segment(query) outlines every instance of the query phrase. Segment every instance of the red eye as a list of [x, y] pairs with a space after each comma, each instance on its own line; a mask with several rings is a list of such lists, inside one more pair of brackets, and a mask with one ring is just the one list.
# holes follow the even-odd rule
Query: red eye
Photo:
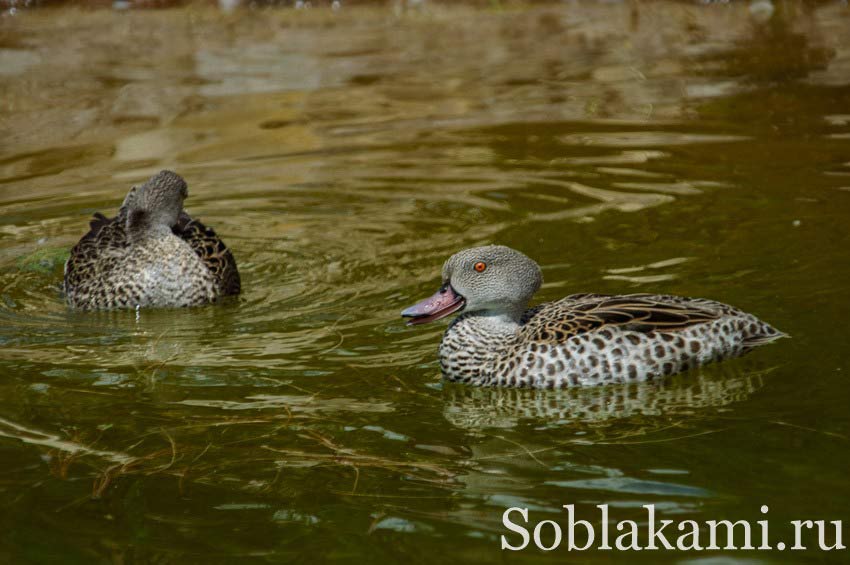
[[480, 261], [475, 263], [473, 267], [475, 271], [480, 272], [478, 273], [485, 271], [487, 267], [486, 263]]

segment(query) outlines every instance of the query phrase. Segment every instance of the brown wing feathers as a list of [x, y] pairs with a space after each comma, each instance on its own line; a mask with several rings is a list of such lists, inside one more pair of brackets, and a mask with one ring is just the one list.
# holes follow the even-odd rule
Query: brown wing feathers
[[180, 216], [177, 224], [173, 229], [174, 233], [186, 241], [200, 258], [215, 277], [221, 290], [222, 295], [238, 294], [241, 289], [241, 282], [235, 260], [231, 252], [213, 230], [184, 212]]
[[721, 313], [692, 304], [665, 300], [666, 297], [647, 295], [632, 295], [616, 297], [601, 295], [574, 295], [566, 299], [537, 308], [529, 318], [522, 331], [530, 333], [532, 338], [550, 341], [561, 341], [571, 336], [597, 330], [607, 326], [617, 326], [628, 330], [641, 332], [660, 331], [676, 331], [701, 323], [717, 320]]

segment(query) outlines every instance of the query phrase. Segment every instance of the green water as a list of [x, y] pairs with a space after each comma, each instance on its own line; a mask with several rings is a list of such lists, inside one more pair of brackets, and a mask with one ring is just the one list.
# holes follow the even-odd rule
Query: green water
[[[562, 503], [594, 522], [603, 503], [617, 519], [643, 520], [642, 503], [675, 520], [763, 519], [759, 506], [769, 505], [772, 543], [789, 537], [789, 519], [850, 520], [848, 342], [850, 250], [850, 9], [839, 3], [790, 3], [777, 4], [771, 19], [744, 4], [558, 4], [530, 7], [353, 8], [219, 13], [211, 9], [120, 12], [61, 9], [19, 12], [0, 21], [0, 556], [3, 563], [386, 562], [772, 563], [847, 562], [846, 551], [584, 552], [500, 551], [501, 513], [509, 506], [528, 507], [534, 520], [563, 519]], [[542, 301], [577, 292], [665, 292], [721, 299], [751, 311], [793, 336], [743, 358], [682, 375], [663, 383], [551, 393], [473, 389], [442, 384], [435, 354], [444, 323], [407, 329], [398, 312], [436, 289], [441, 261], [458, 249], [491, 241], [521, 249], [543, 265]], [[84, 314], [68, 311], [60, 293], [64, 254], [86, 230], [93, 211], [114, 212], [129, 186], [168, 166], [189, 181], [188, 211], [214, 227], [236, 255], [245, 289], [238, 301], [202, 309]]]

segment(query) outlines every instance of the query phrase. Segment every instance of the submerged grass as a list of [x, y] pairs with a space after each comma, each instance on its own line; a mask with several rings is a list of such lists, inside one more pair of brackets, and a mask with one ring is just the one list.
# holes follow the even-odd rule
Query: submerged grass
[[[685, 418], [667, 423], [634, 422], [637, 428], [618, 431], [596, 425], [582, 428], [587, 435], [531, 447], [503, 435], [480, 431], [479, 436], [514, 445], [517, 449], [468, 457], [446, 456], [441, 458], [391, 457], [346, 444], [331, 432], [310, 428], [326, 426], [337, 427], [339, 423], [309, 414], [299, 414], [287, 409], [283, 415], [268, 417], [242, 417], [215, 418], [180, 426], [163, 427], [138, 436], [121, 451], [95, 447], [96, 441], [87, 446], [79, 437], [62, 438], [0, 418], [0, 434], [49, 449], [55, 477], [67, 480], [72, 466], [83, 465], [94, 469], [91, 497], [102, 498], [117, 480], [133, 476], [169, 475], [178, 478], [178, 490], [183, 491], [188, 480], [208, 484], [221, 482], [222, 472], [229, 467], [239, 467], [241, 480], [231, 488], [255, 490], [247, 471], [274, 468], [278, 476], [286, 468], [345, 468], [354, 472], [350, 490], [329, 489], [335, 494], [365, 496], [370, 494], [357, 491], [362, 473], [377, 470], [391, 476], [403, 476], [414, 483], [438, 485], [452, 489], [457, 478], [471, 471], [478, 463], [528, 458], [547, 471], [552, 466], [540, 457], [567, 447], [580, 447], [666, 443], [723, 432], [725, 428], [694, 431], [690, 433], [669, 433], [697, 427], [694, 418]], [[223, 442], [229, 431], [246, 426], [265, 428], [263, 432]], [[208, 435], [209, 430], [217, 430], [218, 441], [199, 441], [199, 435]], [[205, 455], [216, 451], [215, 460], [204, 463]], [[145, 449], [156, 438], [165, 445]], [[264, 488], [269, 491], [277, 481], [276, 477]], [[298, 443], [301, 447], [289, 447], [290, 443]], [[228, 455], [224, 451], [236, 449]]]

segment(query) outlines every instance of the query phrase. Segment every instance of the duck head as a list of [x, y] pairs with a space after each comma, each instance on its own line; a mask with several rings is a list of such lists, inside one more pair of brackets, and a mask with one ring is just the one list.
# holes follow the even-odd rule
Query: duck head
[[443, 265], [441, 287], [434, 295], [404, 310], [401, 315], [408, 318], [408, 325], [422, 324], [437, 320], [459, 311], [507, 317], [518, 320], [530, 300], [543, 283], [539, 266], [531, 259], [518, 251], [505, 246], [491, 245], [463, 250], [450, 257]]
[[188, 194], [187, 184], [182, 177], [168, 170], [162, 170], [140, 186], [131, 188], [123, 203], [122, 208], [126, 210], [128, 231], [134, 232], [159, 228], [165, 228], [170, 229], [177, 224], [178, 219], [183, 209], [183, 203]]

